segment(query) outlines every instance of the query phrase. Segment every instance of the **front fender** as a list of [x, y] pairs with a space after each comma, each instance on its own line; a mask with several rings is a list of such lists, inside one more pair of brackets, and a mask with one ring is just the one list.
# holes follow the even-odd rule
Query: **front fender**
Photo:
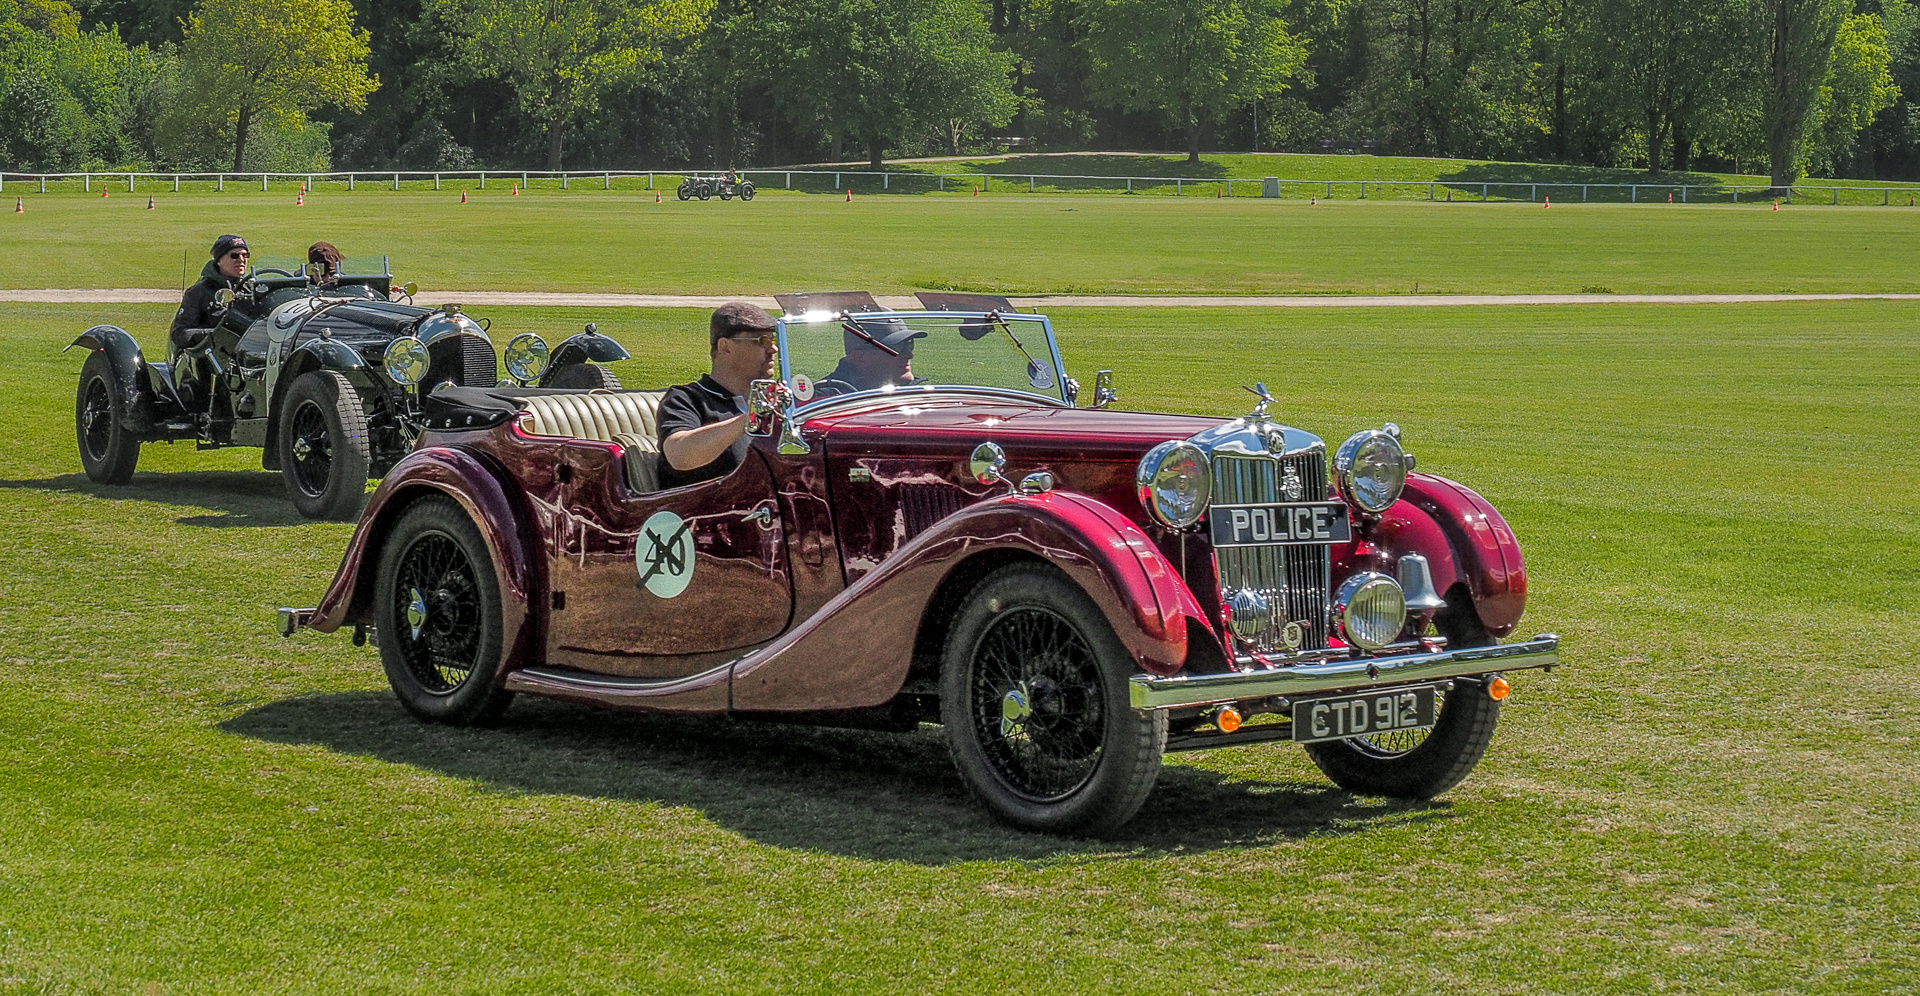
[[87, 329], [61, 352], [78, 346], [105, 353], [113, 371], [116, 389], [121, 396], [125, 413], [123, 427], [136, 434], [145, 434], [152, 430], [154, 423], [154, 396], [147, 382], [146, 364], [141, 349], [131, 335], [117, 326], [99, 325]]
[[1046, 561], [1066, 574], [1090, 596], [1140, 669], [1160, 676], [1179, 672], [1187, 656], [1187, 619], [1203, 616], [1175, 569], [1131, 522], [1092, 498], [1058, 494], [1011, 495], [979, 503], [941, 520], [775, 642], [733, 664], [732, 709], [739, 711], [804, 711], [874, 707], [894, 697], [908, 678], [919, 624], [941, 583], [963, 563], [977, 556], [1011, 552]]
[[1518, 542], [1504, 518], [1481, 496], [1461, 484], [1435, 475], [1410, 474], [1402, 499], [1362, 536], [1383, 552], [1382, 563], [1374, 568], [1393, 575], [1388, 559], [1396, 561], [1402, 553], [1419, 553], [1427, 558], [1436, 588], [1443, 595], [1455, 584], [1466, 584], [1482, 624], [1491, 635], [1502, 638], [1515, 630], [1525, 609], [1526, 573]]
[[325, 339], [311, 339], [296, 348], [285, 363], [294, 376], [316, 369], [329, 369], [344, 372], [365, 370], [368, 366], [359, 353], [341, 342]]
[[540, 647], [537, 619], [532, 618], [528, 607], [542, 603], [546, 584], [534, 521], [521, 493], [508, 485], [509, 476], [484, 457], [466, 450], [449, 447], [428, 447], [411, 453], [394, 466], [371, 497], [340, 566], [308, 625], [321, 632], [333, 632], [346, 623], [371, 623], [377, 567], [385, 541], [399, 515], [413, 502], [439, 493], [455, 500], [474, 521], [487, 542], [500, 592], [505, 658], [514, 667], [536, 662]]
[[565, 366], [589, 361], [607, 363], [629, 359], [630, 355], [626, 349], [610, 337], [597, 333], [582, 332], [570, 336], [552, 351], [548, 368], [540, 379], [540, 386], [545, 386], [555, 372]]

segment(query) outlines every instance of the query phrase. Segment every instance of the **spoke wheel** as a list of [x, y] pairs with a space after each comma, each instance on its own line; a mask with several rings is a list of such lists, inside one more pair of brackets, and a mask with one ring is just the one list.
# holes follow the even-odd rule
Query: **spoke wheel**
[[[1436, 721], [1434, 727], [1302, 745], [1307, 754], [1328, 777], [1343, 788], [1356, 793], [1410, 799], [1432, 798], [1452, 788], [1472, 772], [1489, 746], [1498, 721], [1501, 703], [1490, 698], [1481, 679], [1471, 677], [1456, 680], [1452, 691], [1436, 694]], [[1457, 587], [1434, 622], [1451, 647], [1487, 646], [1496, 642], [1481, 626], [1467, 590]]]
[[278, 445], [282, 473], [291, 498], [300, 514], [313, 519], [346, 520], [356, 519], [366, 502], [366, 485], [371, 463], [368, 428], [358, 392], [343, 375], [329, 369], [302, 374], [289, 389], [281, 410]]
[[1166, 736], [1165, 713], [1132, 710], [1126, 689], [1134, 671], [1132, 660], [1097, 607], [1072, 581], [1048, 565], [1025, 563], [1003, 568], [980, 582], [956, 616], [944, 652], [941, 680], [941, 716], [955, 761], [968, 784], [996, 816], [1023, 829], [1092, 835], [1118, 828], [1139, 809], [1156, 780]]
[[76, 397], [76, 439], [83, 467], [89, 479], [101, 484], [122, 485], [130, 481], [138, 462], [140, 442], [124, 425], [124, 404], [111, 363], [104, 351], [93, 350], [83, 365]]
[[491, 555], [478, 529], [457, 504], [436, 496], [411, 505], [395, 523], [380, 556], [374, 620], [385, 670], [397, 698], [408, 710], [424, 719], [465, 725], [496, 719], [511, 700], [511, 694], [495, 687], [502, 657], [501, 596]]

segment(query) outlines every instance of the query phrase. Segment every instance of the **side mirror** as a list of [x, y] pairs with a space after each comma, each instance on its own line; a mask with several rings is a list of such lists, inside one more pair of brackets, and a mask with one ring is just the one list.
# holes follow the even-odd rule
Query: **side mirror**
[[597, 323], [589, 322], [584, 325], [584, 332], [590, 335], [597, 334]]
[[980, 443], [972, 452], [969, 464], [969, 472], [979, 484], [988, 485], [999, 483], [1012, 484], [1004, 476], [1003, 472], [1007, 462], [1004, 450], [997, 444], [989, 441]]
[[416, 294], [418, 290], [417, 282], [409, 281], [399, 288], [402, 293], [410, 298]]
[[792, 399], [790, 390], [784, 382], [770, 379], [759, 379], [751, 382], [748, 391], [748, 419], [746, 435], [762, 437], [771, 435], [775, 417], [784, 413], [791, 407]]
[[214, 299], [217, 304], [223, 307], [231, 306], [236, 298], [235, 292], [228, 288], [222, 288], [215, 292]]
[[326, 268], [323, 263], [315, 262], [308, 262], [305, 268], [305, 274], [309, 281], [317, 283], [324, 279], [326, 275]]
[[1094, 385], [1094, 392], [1091, 407], [1097, 409], [1106, 407], [1117, 400], [1117, 392], [1114, 385], [1114, 375], [1112, 370], [1105, 369], [1097, 372]]

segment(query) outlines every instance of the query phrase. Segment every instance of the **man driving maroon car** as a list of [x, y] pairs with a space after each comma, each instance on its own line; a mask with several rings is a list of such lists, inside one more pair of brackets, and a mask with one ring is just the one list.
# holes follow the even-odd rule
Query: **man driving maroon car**
[[669, 388], [660, 402], [657, 422], [662, 458], [659, 471], [661, 488], [670, 489], [725, 476], [739, 465], [748, 450], [746, 393], [753, 379], [777, 377], [776, 322], [766, 311], [748, 302], [730, 302], [715, 310], [710, 321], [711, 372], [694, 383]]

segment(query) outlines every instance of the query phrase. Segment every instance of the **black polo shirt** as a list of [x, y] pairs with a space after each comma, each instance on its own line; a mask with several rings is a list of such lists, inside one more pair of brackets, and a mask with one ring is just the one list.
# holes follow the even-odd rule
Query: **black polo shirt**
[[[662, 443], [675, 433], [734, 418], [744, 412], [734, 395], [707, 374], [695, 383], [669, 388], [661, 400], [657, 415], [658, 436]], [[663, 455], [659, 460], [658, 473], [662, 489], [670, 489], [725, 476], [737, 467], [747, 454], [752, 438], [743, 435], [718, 457], [705, 466], [683, 471], [673, 468]]]

